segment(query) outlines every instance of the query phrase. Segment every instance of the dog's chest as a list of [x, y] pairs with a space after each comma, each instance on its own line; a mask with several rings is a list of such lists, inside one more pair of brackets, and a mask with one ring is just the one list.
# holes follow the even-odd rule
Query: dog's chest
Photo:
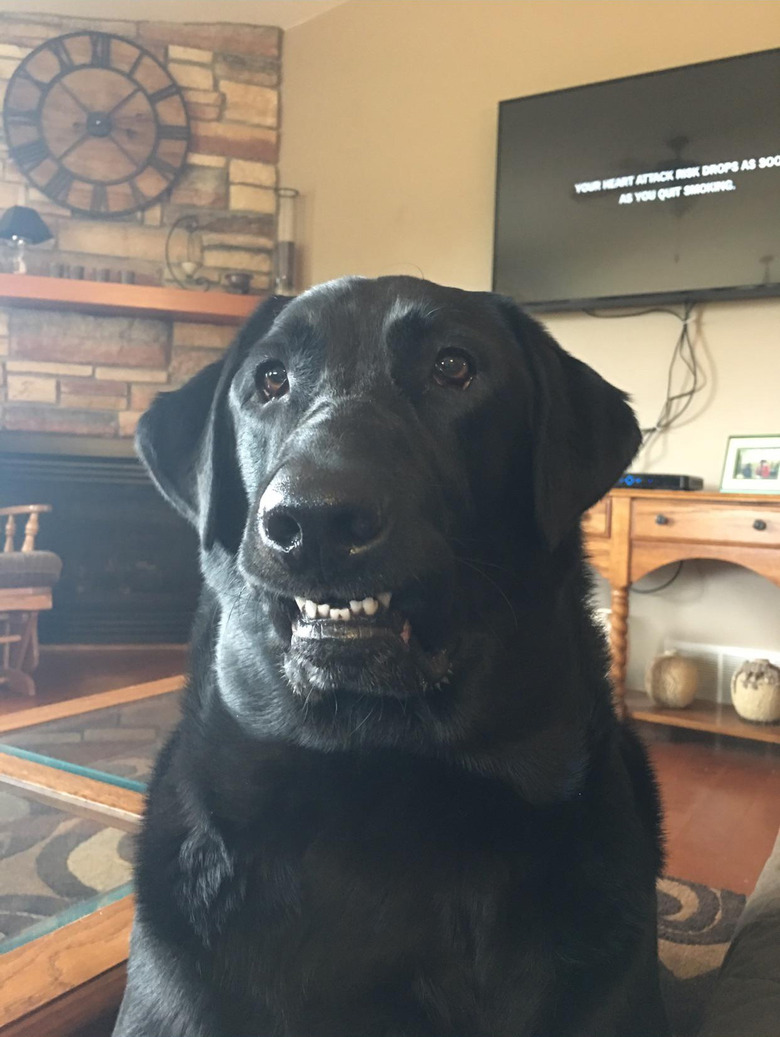
[[308, 1005], [322, 1014], [332, 1002], [369, 1006], [383, 992], [412, 1011], [427, 998], [444, 1002], [464, 1020], [479, 1014], [477, 1004], [498, 997], [499, 978], [532, 969], [541, 976], [546, 970], [542, 933], [545, 923], [539, 890], [544, 871], [538, 864], [539, 839], [529, 813], [512, 795], [478, 782], [456, 780], [429, 767], [377, 771], [369, 767], [352, 774], [320, 774], [314, 785], [291, 775], [273, 781], [262, 795], [263, 806], [244, 835], [236, 858], [244, 892], [219, 943], [220, 972], [250, 1000], [256, 991], [270, 991], [280, 1010]]

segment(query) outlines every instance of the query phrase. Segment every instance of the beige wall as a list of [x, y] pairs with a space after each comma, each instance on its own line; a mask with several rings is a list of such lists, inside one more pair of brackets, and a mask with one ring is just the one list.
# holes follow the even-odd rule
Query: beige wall
[[[301, 190], [302, 280], [306, 285], [345, 274], [411, 273], [466, 288], [483, 289], [490, 285], [497, 101], [503, 99], [780, 45], [780, 3], [772, 0], [420, 0], [354, 0], [285, 34], [282, 181]], [[710, 305], [699, 309], [697, 345], [710, 381], [690, 421], [638, 462], [647, 468], [703, 475], [709, 487], [717, 487], [728, 434], [780, 432], [780, 301]], [[694, 563], [670, 590], [654, 598], [633, 598], [631, 680], [639, 684], [645, 663], [668, 634], [682, 639], [780, 650], [780, 591], [751, 573], [712, 563]], [[548, 325], [566, 347], [632, 394], [643, 425], [653, 422], [663, 399], [666, 371], [678, 326], [672, 318], [652, 316], [626, 321], [602, 321], [576, 314], [551, 318]]]

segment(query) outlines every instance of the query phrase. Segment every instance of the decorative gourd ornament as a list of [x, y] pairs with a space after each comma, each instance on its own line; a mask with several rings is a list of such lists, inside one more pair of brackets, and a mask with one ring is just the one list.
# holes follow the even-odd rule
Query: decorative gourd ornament
[[673, 651], [668, 651], [652, 660], [647, 669], [645, 679], [645, 689], [653, 702], [658, 706], [679, 709], [689, 706], [695, 697], [698, 686], [699, 673], [694, 662], [677, 654]]
[[734, 707], [739, 716], [748, 721], [758, 723], [775, 723], [780, 721], [780, 669], [765, 659], [747, 661], [735, 672], [731, 684], [731, 694]]

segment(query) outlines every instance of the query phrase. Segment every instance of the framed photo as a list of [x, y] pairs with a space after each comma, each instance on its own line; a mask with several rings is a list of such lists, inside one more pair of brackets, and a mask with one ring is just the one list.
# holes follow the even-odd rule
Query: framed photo
[[721, 493], [736, 492], [750, 494], [780, 494], [780, 434], [772, 435], [735, 436], [729, 438], [720, 489]]

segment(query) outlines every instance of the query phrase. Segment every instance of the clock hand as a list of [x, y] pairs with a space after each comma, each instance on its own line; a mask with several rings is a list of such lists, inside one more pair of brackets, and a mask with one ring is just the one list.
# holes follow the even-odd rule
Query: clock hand
[[140, 87], [137, 87], [128, 94], [106, 113], [106, 118], [110, 118], [133, 97], [140, 92]]
[[112, 131], [108, 139], [118, 148], [131, 163], [134, 167], [138, 167], [138, 159], [131, 154], [121, 143], [120, 141], [115, 138]]
[[72, 152], [89, 138], [89, 134], [85, 133], [69, 146], [63, 153], [56, 157], [57, 161], [61, 163], [65, 158], [69, 156]]
[[92, 112], [78, 97], [67, 85], [64, 79], [61, 79], [59, 84], [63, 90], [65, 90], [81, 109], [88, 115], [92, 114]]

